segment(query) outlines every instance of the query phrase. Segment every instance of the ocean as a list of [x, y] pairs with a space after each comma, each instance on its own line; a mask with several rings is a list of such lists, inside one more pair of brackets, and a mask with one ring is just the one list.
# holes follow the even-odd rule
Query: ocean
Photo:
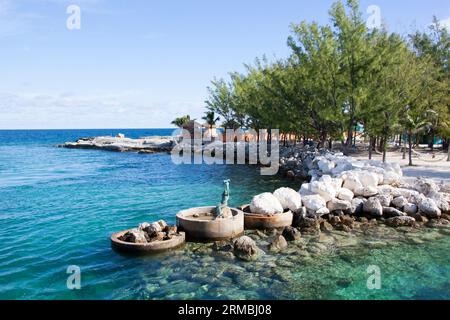
[[[250, 202], [252, 196], [284, 186], [300, 189], [299, 183], [277, 176], [261, 176], [258, 166], [238, 165], [175, 165], [168, 154], [117, 153], [97, 150], [58, 149], [57, 145], [83, 137], [123, 133], [128, 137], [159, 135], [170, 135], [174, 129], [109, 129], [105, 130], [6, 130], [0, 132], [0, 299], [450, 299], [450, 236], [434, 231], [413, 237], [391, 230], [379, 240], [383, 245], [370, 245], [364, 240], [354, 236], [350, 245], [319, 255], [290, 246], [290, 250], [276, 254], [268, 253], [257, 262], [246, 263], [221, 255], [215, 255], [210, 247], [204, 244], [189, 244], [177, 251], [150, 256], [126, 256], [111, 249], [109, 236], [114, 232], [136, 226], [141, 222], [162, 219], [175, 224], [175, 214], [182, 209], [198, 206], [215, 205], [220, 202], [224, 179], [231, 179], [231, 205], [236, 206]], [[383, 286], [378, 290], [367, 290], [367, 268], [372, 264], [380, 267]], [[73, 291], [67, 287], [68, 266], [78, 266], [81, 272], [81, 288]]]

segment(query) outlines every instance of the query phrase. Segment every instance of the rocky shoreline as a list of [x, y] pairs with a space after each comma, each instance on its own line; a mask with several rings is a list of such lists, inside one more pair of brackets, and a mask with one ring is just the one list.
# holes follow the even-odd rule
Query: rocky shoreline
[[156, 153], [161, 152], [170, 152], [176, 143], [172, 137], [162, 137], [158, 136], [150, 137], [144, 137], [137, 139], [126, 138], [124, 135], [120, 134], [115, 137], [109, 136], [101, 136], [97, 137], [81, 138], [74, 142], [66, 142], [58, 147], [73, 149], [93, 149], [120, 152]]
[[[309, 183], [303, 183], [298, 193], [291, 189], [283, 188], [276, 190], [273, 194], [267, 193], [254, 197], [250, 206], [254, 212], [264, 212], [270, 214], [278, 214], [287, 209], [294, 213], [293, 225], [280, 230], [269, 232], [271, 240], [265, 245], [269, 251], [278, 251], [287, 248], [290, 241], [300, 241], [304, 235], [326, 238], [330, 233], [337, 232], [342, 235], [358, 233], [362, 235], [385, 228], [397, 230], [404, 233], [417, 232], [423, 229], [433, 228], [438, 229], [446, 236], [450, 235], [450, 185], [442, 183], [437, 183], [433, 180], [419, 177], [414, 182], [406, 183], [402, 178], [403, 174], [399, 164], [370, 160], [359, 161], [339, 153], [334, 153], [323, 150], [314, 150], [295, 148], [286, 148], [282, 151], [281, 166], [287, 176], [308, 179]], [[245, 235], [234, 242], [233, 248], [236, 256], [244, 260], [256, 260], [261, 251], [254, 239]], [[258, 236], [267, 238], [267, 234], [257, 231]]]

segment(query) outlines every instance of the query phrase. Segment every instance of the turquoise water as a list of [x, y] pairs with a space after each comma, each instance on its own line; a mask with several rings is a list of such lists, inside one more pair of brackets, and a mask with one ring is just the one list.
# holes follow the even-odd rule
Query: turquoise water
[[[109, 235], [113, 232], [135, 226], [140, 222], [161, 219], [174, 223], [174, 215], [181, 209], [195, 206], [214, 205], [221, 199], [222, 179], [231, 178], [232, 206], [247, 203], [255, 193], [271, 191], [281, 186], [299, 187], [279, 177], [261, 177], [256, 166], [177, 166], [171, 163], [169, 154], [142, 155], [131, 153], [116, 153], [93, 150], [72, 150], [56, 148], [55, 145], [84, 136], [124, 133], [132, 137], [147, 135], [168, 135], [172, 130], [152, 129], [148, 130], [67, 130], [37, 131], [0, 131], [0, 299], [292, 299], [450, 299], [449, 235], [432, 229], [420, 235], [406, 234], [393, 230], [376, 233], [373, 240], [382, 239], [382, 245], [375, 245], [358, 236], [357, 232], [348, 238], [337, 233], [332, 235], [330, 241], [306, 237], [283, 253], [264, 255], [258, 262], [243, 263], [226, 254], [215, 253], [208, 244], [190, 244], [175, 252], [149, 257], [127, 257], [110, 249]], [[383, 285], [381, 290], [371, 291], [366, 288], [366, 267], [373, 264], [378, 265], [382, 271]], [[81, 290], [68, 290], [66, 286], [68, 265], [78, 265], [81, 269]], [[252, 235], [262, 247], [268, 242], [264, 235]]]

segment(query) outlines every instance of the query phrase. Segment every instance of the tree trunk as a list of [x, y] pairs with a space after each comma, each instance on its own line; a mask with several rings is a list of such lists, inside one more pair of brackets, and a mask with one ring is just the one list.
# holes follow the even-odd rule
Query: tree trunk
[[402, 159], [405, 160], [406, 158], [406, 141], [402, 136], [402, 141], [403, 141], [402, 145], [403, 149], [403, 154]]
[[412, 159], [412, 133], [410, 130], [408, 134], [409, 151], [409, 166], [413, 166]]
[[431, 129], [431, 135], [429, 143], [429, 147], [431, 150], [432, 153], [434, 150], [434, 142], [435, 138], [434, 129]]
[[369, 137], [369, 150], [368, 148], [369, 156], [369, 160], [373, 159], [372, 158], [372, 146], [373, 148], [372, 142], [373, 138], [371, 137]]
[[329, 141], [329, 149], [332, 150], [333, 142], [332, 138], [330, 138]]
[[382, 149], [382, 155], [383, 153], [382, 160], [384, 164], [386, 161], [386, 152], [387, 142], [387, 138], [385, 137], [383, 137], [382, 142], [383, 140]]

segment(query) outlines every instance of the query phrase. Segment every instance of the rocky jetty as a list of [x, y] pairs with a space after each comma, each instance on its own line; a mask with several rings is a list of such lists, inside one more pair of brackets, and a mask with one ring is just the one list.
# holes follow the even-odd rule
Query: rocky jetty
[[147, 153], [170, 152], [175, 144], [173, 137], [161, 137], [157, 136], [153, 137], [144, 137], [137, 139], [126, 138], [123, 134], [119, 134], [115, 137], [109, 136], [103, 136], [88, 138], [82, 138], [74, 142], [67, 142], [59, 146], [62, 147], [72, 149], [95, 149], [119, 152], [130, 152]]
[[411, 183], [405, 183], [402, 178], [403, 174], [400, 166], [395, 163], [385, 163], [375, 160], [361, 161], [345, 156], [341, 153], [334, 153], [324, 150], [291, 147], [282, 149], [280, 163], [283, 171], [288, 175], [310, 180], [310, 182], [302, 184], [299, 192], [308, 216], [320, 216], [332, 213], [344, 213], [352, 215], [367, 215], [373, 217], [408, 215], [412, 217], [422, 216], [438, 219], [442, 213], [448, 213], [450, 209], [449, 203], [450, 199], [449, 186], [442, 183], [438, 184], [433, 180], [419, 177]]

